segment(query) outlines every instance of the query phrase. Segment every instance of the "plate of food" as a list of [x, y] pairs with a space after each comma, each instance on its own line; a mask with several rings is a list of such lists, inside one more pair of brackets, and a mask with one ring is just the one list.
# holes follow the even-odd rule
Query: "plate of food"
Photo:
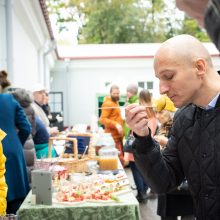
[[73, 205], [85, 203], [86, 201], [83, 196], [79, 195], [75, 195], [63, 192], [59, 191], [61, 192], [54, 193], [54, 194], [52, 199], [53, 203], [65, 205]]
[[55, 198], [52, 199], [53, 204], [57, 204], [70, 206], [82, 204], [86, 202], [87, 201], [70, 201], [72, 202], [68, 201], [59, 201]]

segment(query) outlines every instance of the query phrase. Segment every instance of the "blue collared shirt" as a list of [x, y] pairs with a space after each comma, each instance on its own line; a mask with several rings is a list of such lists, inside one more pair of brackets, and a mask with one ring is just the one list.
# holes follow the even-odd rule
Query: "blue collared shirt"
[[210, 102], [205, 108], [205, 110], [208, 110], [215, 107], [216, 105], [216, 103], [218, 99], [220, 93], [218, 93]]

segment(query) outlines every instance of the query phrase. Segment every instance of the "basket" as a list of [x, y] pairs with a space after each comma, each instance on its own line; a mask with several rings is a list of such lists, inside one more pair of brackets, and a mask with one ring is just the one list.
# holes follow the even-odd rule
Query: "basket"
[[[52, 137], [49, 140], [49, 142], [48, 157], [50, 157], [42, 160], [47, 161], [50, 163], [59, 165], [63, 166], [67, 168], [68, 172], [84, 172], [88, 171], [87, 161], [89, 160], [89, 157], [78, 158], [78, 153], [77, 140], [76, 138], [72, 138], [66, 137], [67, 138], [57, 137]], [[64, 154], [63, 152], [58, 158], [51, 158], [52, 149], [53, 141], [55, 140], [63, 140], [67, 141], [72, 142], [73, 146], [73, 157], [71, 158], [63, 158]]]

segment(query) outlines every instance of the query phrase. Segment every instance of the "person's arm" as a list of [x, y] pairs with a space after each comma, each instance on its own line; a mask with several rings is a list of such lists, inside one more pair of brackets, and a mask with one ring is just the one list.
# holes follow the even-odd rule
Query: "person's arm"
[[220, 51], [220, 36], [219, 32], [220, 24], [220, 1], [218, 0], [209, 0], [206, 10], [204, 18], [204, 21], [205, 27], [209, 35], [213, 42]]
[[174, 188], [180, 184], [184, 177], [183, 173], [177, 153], [175, 133], [175, 129], [172, 129], [170, 138], [168, 142], [167, 147], [161, 155], [161, 153], [159, 144], [152, 138], [150, 130], [147, 125], [146, 115], [144, 115], [145, 109], [140, 106], [132, 106], [126, 110], [127, 122], [132, 129], [136, 134], [136, 138], [134, 142], [134, 149], [135, 163], [145, 179], [146, 179], [149, 185], [155, 192], [160, 193], [164, 193], [169, 191]]
[[5, 163], [6, 159], [3, 153], [2, 145], [1, 142], [5, 135], [4, 132], [3, 133], [0, 129], [0, 215], [5, 215], [6, 213], [6, 207], [7, 201], [6, 203], [7, 189], [8, 189], [5, 178], [4, 173], [5, 175]]
[[138, 168], [144, 177], [147, 181], [149, 185], [155, 192], [160, 193], [164, 193], [169, 191], [179, 185], [184, 176], [181, 167], [180, 162], [178, 158], [176, 149], [175, 144], [175, 138], [171, 137], [166, 149], [161, 153], [159, 144], [153, 140], [150, 136], [146, 137], [142, 137], [136, 138], [134, 145], [135, 150], [134, 151], [135, 161]]
[[194, 1], [186, 0], [176, 0], [176, 5], [178, 9], [183, 11], [190, 17], [197, 20], [197, 21], [202, 28], [204, 25], [204, 16], [207, 5], [209, 1], [210, 0], [192, 0]]
[[2, 215], [6, 214], [6, 202], [7, 204], [6, 200], [7, 190], [8, 189], [7, 186], [5, 179], [5, 175], [4, 177], [5, 171], [5, 162], [6, 160], [4, 155], [2, 154], [1, 153], [0, 166], [0, 215]]
[[18, 136], [20, 140], [22, 145], [24, 144], [31, 132], [31, 126], [26, 116], [24, 111], [18, 102], [13, 98], [13, 102], [15, 106], [16, 113], [15, 114], [15, 123], [16, 127], [18, 130]]

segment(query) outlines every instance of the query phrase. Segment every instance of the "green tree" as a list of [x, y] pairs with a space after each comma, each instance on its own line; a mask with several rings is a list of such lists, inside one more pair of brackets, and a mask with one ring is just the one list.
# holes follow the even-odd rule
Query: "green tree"
[[71, 3], [77, 7], [79, 12], [85, 16], [85, 22], [79, 34], [79, 43], [127, 43], [150, 42], [159, 42], [166, 39], [164, 33], [163, 28], [164, 24], [159, 17], [162, 12], [164, 8], [164, 4], [162, 0], [147, 1], [135, 0], [126, 0], [122, 1], [114, 0], [84, 0], [83, 3], [84, 3], [82, 8], [82, 1], [72, 0]]
[[[195, 21], [186, 17], [177, 19], [175, 5], [173, 0], [173, 7], [168, 7], [163, 0], [85, 0], [70, 0], [67, 5], [65, 0], [47, 0], [50, 9], [50, 13], [56, 14], [58, 27], [60, 31], [66, 30], [66, 22], [72, 22], [78, 19], [81, 23], [79, 30], [78, 39], [79, 43], [94, 43], [98, 44], [103, 43], [136, 43], [161, 42], [178, 34], [184, 33], [193, 35], [203, 41], [208, 41], [209, 39], [204, 31], [199, 28]], [[65, 13], [62, 12], [65, 8]]]
[[76, 21], [76, 17], [78, 13], [77, 10], [77, 8], [70, 4], [65, 1], [67, 0], [46, 0], [46, 3], [49, 14], [54, 19], [56, 19], [56, 25], [58, 28], [59, 32], [66, 31], [68, 31], [67, 25], [66, 25], [67, 23]]

